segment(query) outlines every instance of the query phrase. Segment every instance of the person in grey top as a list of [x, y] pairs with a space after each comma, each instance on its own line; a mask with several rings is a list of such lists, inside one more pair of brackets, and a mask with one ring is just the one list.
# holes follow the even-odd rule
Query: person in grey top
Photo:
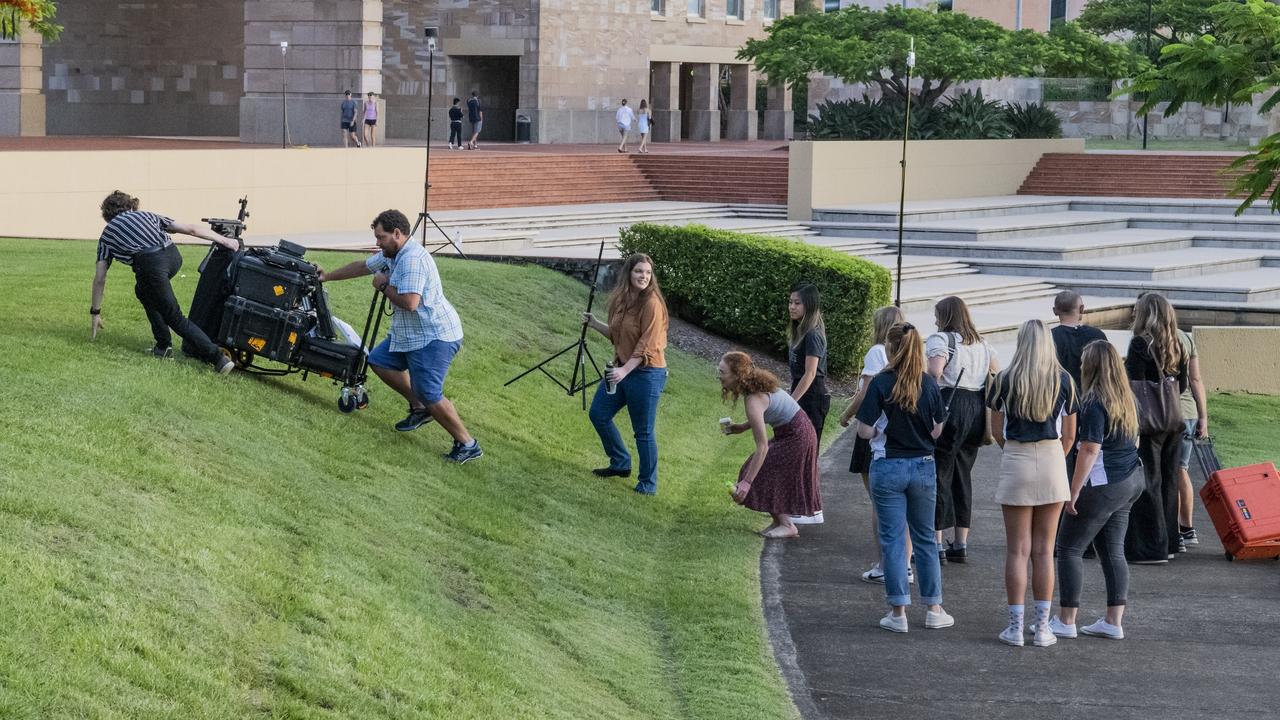
[[344, 99], [341, 105], [341, 126], [343, 146], [349, 148], [349, 141], [354, 142], [357, 148], [362, 146], [357, 132], [355, 120], [357, 105], [350, 90], [344, 92]]

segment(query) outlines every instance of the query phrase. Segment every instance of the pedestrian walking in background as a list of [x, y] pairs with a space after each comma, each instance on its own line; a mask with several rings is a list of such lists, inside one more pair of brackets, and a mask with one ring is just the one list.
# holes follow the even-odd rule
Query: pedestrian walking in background
[[[745, 423], [729, 423], [725, 434], [737, 434], [751, 430], [756, 447], [741, 468], [733, 492], [733, 499], [747, 508], [769, 514], [772, 522], [761, 534], [768, 539], [790, 538], [799, 535], [791, 516], [810, 516], [822, 512], [818, 475], [818, 444], [812, 425], [798, 403], [782, 389], [776, 376], [756, 366], [749, 356], [741, 352], [730, 352], [723, 356], [718, 366], [723, 399], [734, 404], [742, 397], [747, 418]], [[773, 429], [773, 437], [769, 439], [766, 427]]]
[[945, 417], [941, 395], [934, 379], [926, 373], [922, 340], [917, 330], [911, 324], [897, 324], [887, 332], [888, 366], [874, 377], [857, 412], [859, 436], [871, 441], [873, 456], [870, 471], [870, 483], [876, 514], [889, 613], [880, 620], [881, 628], [902, 634], [908, 631], [906, 609], [911, 603], [904, 541], [909, 532], [912, 538], [922, 604], [926, 605], [925, 627], [929, 629], [950, 627], [955, 621], [942, 607], [942, 581], [934, 528], [936, 472], [933, 456], [935, 439], [940, 435]]
[[1059, 365], [1049, 331], [1041, 320], [1029, 320], [1020, 325], [1014, 354], [1008, 369], [998, 374], [988, 394], [987, 403], [992, 412], [993, 435], [1003, 451], [996, 497], [1002, 508], [1006, 534], [1005, 583], [1010, 624], [998, 636], [1004, 644], [1024, 646], [1024, 610], [1028, 559], [1032, 566], [1032, 593], [1036, 604], [1032, 628], [1034, 645], [1044, 647], [1057, 642], [1049, 627], [1054, 581], [1053, 551], [1062, 505], [1070, 496], [1065, 460], [1066, 450], [1075, 443], [1077, 399], [1073, 380]]
[[640, 101], [637, 113], [638, 130], [640, 137], [639, 153], [648, 153], [648, 139], [651, 128], [651, 123], [652, 113], [648, 106], [646, 98]]
[[449, 139], [448, 143], [450, 149], [461, 149], [463, 144], [462, 134], [463, 124], [463, 113], [461, 107], [461, 99], [455, 97], [448, 112], [449, 122]]
[[365, 144], [371, 147], [376, 146], [377, 134], [378, 112], [376, 97], [374, 92], [370, 91], [367, 94], [363, 109], [363, 117]]
[[[973, 323], [966, 304], [959, 297], [948, 296], [935, 305], [935, 320], [938, 331], [927, 338], [925, 348], [929, 374], [937, 380], [949, 411], [948, 421], [937, 443], [936, 464], [938, 474], [937, 505], [935, 520], [941, 561], [963, 563], [967, 561], [967, 543], [971, 522], [972, 496], [972, 471], [979, 449], [988, 438], [987, 410], [984, 399], [988, 378], [1000, 369], [995, 349], [983, 340]], [[953, 538], [942, 551], [943, 533], [953, 528]]]
[[634, 112], [627, 104], [627, 99], [622, 99], [621, 104], [615, 114], [616, 125], [619, 132], [621, 141], [618, 147], [618, 152], [625, 153], [629, 134], [634, 117]]
[[340, 121], [343, 146], [349, 148], [349, 142], [354, 142], [357, 148], [362, 147], [356, 127], [356, 119], [357, 104], [352, 95], [351, 91], [347, 89], [344, 93], [344, 98], [340, 110]]
[[478, 92], [473, 90], [470, 97], [467, 102], [467, 108], [468, 120], [472, 131], [470, 139], [465, 148], [473, 150], [478, 148], [478, 138], [483, 128], [484, 114], [478, 95]]

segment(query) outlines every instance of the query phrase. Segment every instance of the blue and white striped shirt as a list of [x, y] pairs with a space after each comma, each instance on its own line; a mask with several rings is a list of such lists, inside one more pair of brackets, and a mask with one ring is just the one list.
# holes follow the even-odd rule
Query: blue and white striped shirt
[[127, 265], [132, 265], [133, 256], [142, 251], [172, 244], [172, 240], [167, 230], [173, 223], [173, 219], [144, 211], [127, 211], [118, 215], [108, 222], [101, 235], [97, 251], [97, 260], [110, 262], [116, 259]]
[[381, 252], [368, 258], [365, 265], [373, 272], [388, 272], [389, 283], [401, 294], [419, 294], [420, 300], [417, 310], [410, 311], [395, 307], [389, 334], [389, 349], [394, 352], [407, 352], [421, 348], [435, 340], [459, 342], [463, 339], [462, 325], [457, 312], [445, 297], [436, 265], [430, 253], [410, 238], [402, 247], [395, 258], [387, 258]]

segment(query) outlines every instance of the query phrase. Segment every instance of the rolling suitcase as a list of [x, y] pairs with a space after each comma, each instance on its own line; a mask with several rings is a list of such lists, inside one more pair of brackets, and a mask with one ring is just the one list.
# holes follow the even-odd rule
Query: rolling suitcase
[[1215, 471], [1201, 491], [1200, 495], [1225, 549], [1227, 559], [1280, 559], [1280, 476], [1272, 462]]

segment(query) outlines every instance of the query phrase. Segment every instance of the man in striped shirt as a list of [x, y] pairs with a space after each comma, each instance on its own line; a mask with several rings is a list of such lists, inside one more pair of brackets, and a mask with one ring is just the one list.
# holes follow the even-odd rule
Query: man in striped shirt
[[94, 340], [104, 327], [101, 308], [107, 272], [114, 259], [132, 267], [135, 277], [135, 294], [143, 306], [152, 328], [155, 344], [151, 351], [156, 357], [170, 357], [172, 352], [171, 328], [194, 348], [198, 357], [211, 364], [220, 375], [230, 372], [234, 364], [202, 330], [183, 315], [169, 282], [182, 266], [182, 257], [170, 237], [169, 232], [185, 234], [215, 242], [233, 250], [239, 250], [237, 241], [201, 227], [176, 222], [170, 218], [139, 210], [139, 199], [117, 190], [110, 194], [101, 204], [102, 217], [107, 223], [98, 243], [96, 271], [93, 283], [90, 313], [92, 319], [91, 336]]

